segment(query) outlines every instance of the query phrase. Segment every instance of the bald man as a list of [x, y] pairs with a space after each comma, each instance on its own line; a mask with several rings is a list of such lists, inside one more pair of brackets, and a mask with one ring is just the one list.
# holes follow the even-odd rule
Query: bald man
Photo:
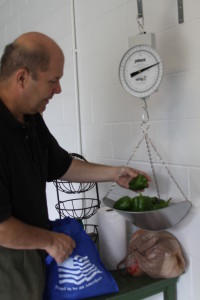
[[42, 300], [45, 281], [45, 255], [49, 254], [59, 263], [63, 262], [72, 252], [76, 245], [73, 239], [66, 235], [49, 231], [49, 226], [46, 196], [46, 183], [58, 179], [74, 182], [97, 182], [116, 181], [120, 186], [127, 188], [130, 180], [142, 172], [150, 182], [150, 177], [144, 172], [127, 167], [121, 172], [122, 167], [101, 165], [73, 159], [66, 150], [60, 147], [56, 140], [49, 131], [41, 115], [54, 95], [61, 92], [60, 79], [63, 75], [64, 59], [63, 52], [53, 39], [43, 34], [36, 32], [29, 32], [20, 36], [12, 43], [6, 46], [0, 63], [0, 299], [7, 300], [19, 299], [24, 300]]

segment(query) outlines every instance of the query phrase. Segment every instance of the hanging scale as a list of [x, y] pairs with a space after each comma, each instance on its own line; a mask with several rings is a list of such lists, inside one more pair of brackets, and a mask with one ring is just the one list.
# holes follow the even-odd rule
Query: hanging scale
[[[149, 117], [146, 100], [150, 97], [150, 95], [156, 91], [160, 85], [163, 73], [163, 67], [161, 59], [155, 48], [148, 44], [144, 43], [145, 44], [139, 44], [132, 47], [125, 53], [121, 60], [119, 67], [119, 76], [120, 82], [124, 89], [131, 95], [139, 98], [142, 100], [142, 104], [144, 111], [142, 118], [141, 128], [143, 133], [142, 137], [135, 148], [124, 166], [120, 172], [119, 177], [122, 175], [126, 167], [127, 167], [142, 143], [145, 140], [148, 155], [158, 198], [160, 198], [160, 194], [156, 174], [155, 172], [150, 148], [152, 148], [158, 157], [170, 177], [184, 198], [186, 200], [179, 202], [170, 204], [168, 207], [157, 210], [140, 212], [133, 212], [117, 210], [117, 212], [127, 219], [129, 221], [139, 227], [148, 230], [162, 230], [173, 226], [182, 220], [189, 211], [191, 207], [191, 203], [187, 198], [184, 193], [160, 155], [148, 134], [150, 126]], [[108, 197], [116, 184], [114, 182], [103, 199], [105, 205], [113, 209], [114, 201]], [[145, 33], [142, 26], [143, 31], [140, 35], [144, 40]]]

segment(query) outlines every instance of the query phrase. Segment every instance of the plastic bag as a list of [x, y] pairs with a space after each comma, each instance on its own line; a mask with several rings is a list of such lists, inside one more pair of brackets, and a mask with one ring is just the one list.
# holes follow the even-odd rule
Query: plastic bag
[[178, 240], [170, 233], [166, 231], [152, 232], [143, 230], [139, 230], [134, 233], [129, 242], [127, 254], [123, 262], [125, 265], [126, 272], [127, 272], [133, 276], [142, 276], [147, 275], [154, 278], [171, 278], [176, 277], [182, 274], [186, 267], [186, 263], [181, 246]]
[[94, 243], [87, 233], [84, 230], [82, 225], [74, 219], [67, 217], [67, 218], [51, 221], [51, 226], [53, 231], [64, 233], [72, 237], [76, 243], [76, 247], [69, 258], [61, 264], [57, 264], [55, 260], [51, 256], [47, 256], [46, 260], [47, 270], [46, 284], [44, 296], [44, 300], [62, 300], [84, 299], [96, 296], [117, 292], [119, 291], [118, 287], [110, 272], [106, 270], [100, 259], [98, 252]]

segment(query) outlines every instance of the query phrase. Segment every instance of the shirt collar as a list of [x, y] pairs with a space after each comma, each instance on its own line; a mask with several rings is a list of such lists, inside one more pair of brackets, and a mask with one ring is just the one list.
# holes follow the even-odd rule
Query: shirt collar
[[[0, 122], [1, 122], [14, 129], [17, 128], [22, 127], [23, 125], [22, 123], [15, 119], [15, 117], [13, 115], [5, 105], [0, 98]], [[26, 121], [30, 120], [32, 118], [30, 118], [31, 116], [30, 115], [26, 115]]]

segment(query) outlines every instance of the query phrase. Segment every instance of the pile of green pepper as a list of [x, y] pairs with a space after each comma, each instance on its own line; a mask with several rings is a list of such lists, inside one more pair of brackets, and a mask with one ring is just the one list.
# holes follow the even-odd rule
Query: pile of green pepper
[[[139, 195], [133, 198], [131, 198], [128, 196], [124, 196], [119, 199], [114, 203], [113, 208], [116, 209], [126, 211], [131, 211], [138, 212], [155, 210], [167, 207], [169, 206], [171, 199], [171, 198], [166, 201], [162, 199], [155, 197], [151, 197], [143, 195], [140, 193]], [[129, 189], [137, 191], [141, 191], [149, 186], [148, 184], [148, 180], [144, 175], [140, 174], [138, 176], [132, 179], [129, 183]]]
[[145, 196], [140, 193], [139, 196], [133, 197], [135, 198], [131, 198], [128, 196], [124, 196], [119, 199], [114, 203], [113, 208], [120, 210], [129, 211], [140, 212], [144, 211], [148, 211], [160, 209], [166, 207], [168, 207], [171, 200], [171, 197], [170, 199], [166, 201], [158, 198], [157, 197], [153, 197]]

